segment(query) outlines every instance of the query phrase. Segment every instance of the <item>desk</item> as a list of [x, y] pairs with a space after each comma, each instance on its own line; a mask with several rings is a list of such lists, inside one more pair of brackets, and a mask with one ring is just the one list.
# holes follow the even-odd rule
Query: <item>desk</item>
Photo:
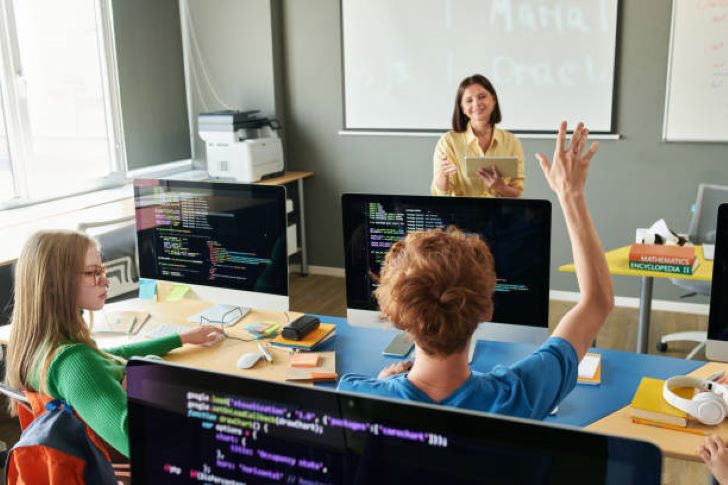
[[[705, 440], [704, 436], [650, 426], [632, 423], [628, 405], [586, 427], [590, 431], [650, 441], [656, 444], [666, 456], [693, 461], [702, 461], [696, 452], [698, 447]], [[689, 426], [709, 434], [719, 434], [724, 440], [728, 440], [728, 419], [716, 427], [703, 425], [691, 420]], [[728, 371], [728, 364], [711, 362], [695, 370], [688, 375], [704, 378], [716, 371]]]
[[[704, 362], [653, 355], [645, 355], [605, 349], [590, 349], [602, 354], [602, 384], [598, 386], [578, 385], [559, 406], [558, 415], [547, 417], [546, 422], [583, 427], [600, 419], [629, 404], [643, 375], [661, 379], [690, 372], [703, 366]], [[341, 375], [349, 372], [375, 376], [385, 366], [401, 359], [384, 357], [382, 351], [397, 331], [351, 326], [344, 318], [320, 317], [328, 322], [336, 323], [336, 338], [325, 345], [321, 350], [337, 350], [337, 372]], [[476, 352], [471, 367], [476, 371], [487, 372], [499, 364], [509, 365], [531, 354], [538, 348], [534, 345], [480, 340], [477, 345]]]
[[[702, 366], [703, 362], [651, 355], [646, 355], [603, 349], [594, 349], [602, 354], [603, 380], [600, 386], [579, 385], [562, 403], [558, 415], [547, 418], [548, 422], [580, 426], [589, 425], [629, 404], [642, 376], [664, 379], [670, 376], [689, 373]], [[397, 331], [392, 329], [350, 326], [344, 318], [321, 316], [322, 321], [336, 324], [336, 337], [322, 346], [320, 350], [333, 350], [337, 352], [337, 374], [356, 373], [375, 376], [383, 367], [400, 359], [384, 357], [382, 351]], [[289, 352], [272, 347], [273, 366], [261, 360], [251, 369], [237, 369], [235, 364], [241, 353], [258, 351], [256, 343], [227, 339], [211, 348], [188, 346], [173, 351], [165, 357], [167, 361], [198, 368], [238, 375], [284, 381]], [[164, 322], [184, 323], [192, 327], [186, 320], [187, 316], [206, 308], [210, 303], [198, 300], [185, 299], [177, 302], [159, 302], [128, 300], [107, 305], [105, 311], [131, 309], [147, 311], [152, 315], [147, 327]], [[479, 340], [472, 368], [486, 373], [498, 364], [511, 364], [535, 351], [536, 345], [518, 344]], [[238, 336], [242, 326], [259, 321], [272, 321], [285, 324], [287, 319], [283, 313], [252, 310], [241, 322], [225, 331]], [[106, 347], [121, 345], [142, 337], [128, 337], [98, 338], [99, 346]], [[0, 327], [0, 343], [6, 343], [9, 335], [9, 326]], [[300, 314], [289, 312], [290, 320], [295, 318]]]
[[[636, 353], [647, 353], [654, 278], [676, 278], [680, 279], [708, 281], [712, 280], [713, 260], [704, 260], [702, 246], [696, 246], [696, 254], [699, 260], [699, 266], [693, 275], [683, 275], [630, 269], [628, 263], [630, 244], [605, 253], [610, 274], [637, 277], [641, 277], [641, 284], [636, 345]], [[559, 266], [559, 271], [570, 272], [575, 272], [574, 263]]]

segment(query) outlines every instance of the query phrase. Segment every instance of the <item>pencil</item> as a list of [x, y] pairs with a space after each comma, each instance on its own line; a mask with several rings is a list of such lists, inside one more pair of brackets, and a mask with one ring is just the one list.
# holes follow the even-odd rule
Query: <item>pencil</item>
[[706, 436], [709, 434], [699, 429], [683, 427], [675, 425], [655, 422], [638, 418], [632, 417], [632, 420], [634, 423], [641, 424], [673, 430], [694, 434], [702, 436]]
[[128, 328], [127, 334], [130, 335], [132, 335], [135, 325], [137, 324], [138, 318], [137, 316], [134, 316]]

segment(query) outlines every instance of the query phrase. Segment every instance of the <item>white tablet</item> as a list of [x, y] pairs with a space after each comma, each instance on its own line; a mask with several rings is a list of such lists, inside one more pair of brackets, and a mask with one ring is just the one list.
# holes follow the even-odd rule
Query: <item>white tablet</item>
[[495, 165], [501, 177], [507, 177], [514, 178], [519, 177], [518, 162], [518, 157], [475, 157], [467, 156], [464, 158], [465, 162], [465, 172], [468, 177], [477, 177], [477, 173], [480, 168], [490, 168]]

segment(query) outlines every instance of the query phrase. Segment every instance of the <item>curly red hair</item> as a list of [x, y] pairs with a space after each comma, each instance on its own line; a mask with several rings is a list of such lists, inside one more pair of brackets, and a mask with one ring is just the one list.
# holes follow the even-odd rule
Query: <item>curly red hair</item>
[[496, 282], [493, 257], [486, 243], [477, 236], [470, 236], [453, 227], [446, 231], [440, 230], [412, 233], [392, 246], [385, 258], [380, 277], [380, 286], [374, 291], [382, 313], [398, 328], [411, 334], [419, 347], [429, 354], [444, 357], [464, 349], [480, 321], [492, 314], [492, 297]]

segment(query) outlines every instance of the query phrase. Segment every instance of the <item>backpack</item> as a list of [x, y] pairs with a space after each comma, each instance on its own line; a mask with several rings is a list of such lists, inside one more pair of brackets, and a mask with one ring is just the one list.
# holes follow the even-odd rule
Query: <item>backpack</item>
[[7, 485], [41, 484], [56, 485], [88, 484], [117, 485], [113, 467], [107, 457], [90, 439], [84, 422], [75, 415], [71, 406], [60, 400], [51, 400], [45, 404], [45, 412], [37, 413], [35, 418], [24, 430], [20, 439], [8, 454], [5, 469]]

